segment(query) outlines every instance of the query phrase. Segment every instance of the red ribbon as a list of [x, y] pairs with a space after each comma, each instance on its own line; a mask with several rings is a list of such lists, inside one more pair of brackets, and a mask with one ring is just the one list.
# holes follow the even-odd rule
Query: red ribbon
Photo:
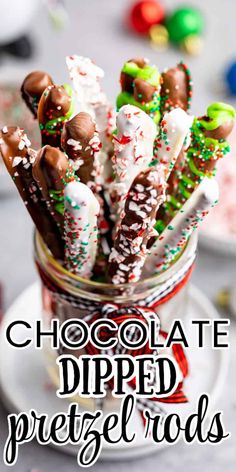
[[[157, 319], [158, 315], [151, 309], [146, 309], [142, 307], [133, 307], [132, 313], [125, 313], [125, 308], [120, 308], [116, 305], [114, 305], [114, 311], [109, 311], [107, 318], [112, 319], [118, 327], [127, 319], [134, 319], [141, 320], [147, 324], [148, 324], [147, 318], [145, 316], [145, 311], [153, 314]], [[189, 401], [183, 391], [183, 382], [180, 382], [175, 391], [170, 396], [161, 398], [154, 396], [146, 399], [146, 405], [151, 411], [153, 402], [170, 403], [185, 403]], [[172, 346], [172, 353], [182, 373], [184, 378], [188, 375], [188, 362], [184, 352], [183, 347], [177, 343]], [[153, 353], [148, 341], [145, 345], [135, 350], [125, 350], [123, 354], [128, 354], [134, 357], [141, 355], [149, 355]], [[90, 356], [97, 355], [101, 352], [90, 342], [86, 346], [86, 351]], [[104, 327], [100, 332], [100, 339], [104, 341], [108, 340], [110, 335], [109, 330]], [[98, 319], [101, 318], [101, 312], [96, 312], [89, 321], [89, 325]], [[134, 378], [127, 383], [135, 391], [136, 389], [136, 379]], [[109, 390], [113, 390], [113, 378], [108, 381]], [[160, 334], [166, 339], [169, 334], [161, 330], [160, 329]], [[144, 423], [145, 423], [145, 418], [142, 409], [140, 412]], [[112, 350], [114, 355], [116, 353], [116, 347]]]

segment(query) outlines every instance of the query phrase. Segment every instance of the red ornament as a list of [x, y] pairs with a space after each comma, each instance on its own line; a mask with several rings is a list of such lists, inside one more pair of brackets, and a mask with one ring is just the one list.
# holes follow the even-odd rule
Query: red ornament
[[130, 10], [128, 19], [129, 27], [137, 33], [141, 35], [144, 35], [148, 33], [152, 25], [160, 23], [164, 20], [165, 15], [163, 6], [158, 2], [154, 0], [142, 0], [134, 4]]

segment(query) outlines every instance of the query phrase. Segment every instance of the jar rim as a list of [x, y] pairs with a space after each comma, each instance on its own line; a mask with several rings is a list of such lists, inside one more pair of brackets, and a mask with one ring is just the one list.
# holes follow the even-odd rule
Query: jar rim
[[34, 238], [34, 242], [36, 254], [39, 255], [39, 249], [42, 251], [44, 256], [50, 264], [50, 267], [54, 268], [60, 275], [67, 278], [72, 281], [94, 289], [112, 290], [116, 289], [119, 290], [123, 290], [127, 289], [131, 286], [136, 289], [145, 285], [153, 284], [155, 282], [158, 284], [164, 283], [180, 269], [184, 265], [195, 250], [197, 243], [198, 236], [196, 231], [193, 232], [179, 258], [167, 269], [161, 273], [153, 275], [135, 282], [115, 285], [110, 283], [97, 282], [89, 279], [85, 279], [69, 271], [58, 262], [52, 255], [47, 247], [38, 231], [36, 229]]

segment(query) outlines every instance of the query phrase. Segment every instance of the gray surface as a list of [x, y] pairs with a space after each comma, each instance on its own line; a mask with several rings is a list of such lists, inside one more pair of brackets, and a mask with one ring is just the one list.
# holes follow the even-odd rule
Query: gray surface
[[[37, 44], [37, 55], [33, 61], [24, 64], [8, 60], [1, 64], [0, 79], [24, 78], [25, 73], [35, 68], [43, 68], [49, 71], [57, 81], [67, 80], [64, 56], [71, 53], [78, 53], [93, 57], [106, 71], [105, 88], [113, 100], [118, 90], [118, 78], [120, 67], [127, 58], [137, 55], [143, 55], [158, 63], [160, 70], [177, 62], [182, 54], [172, 49], [162, 54], [151, 49], [143, 40], [124, 34], [119, 25], [121, 13], [127, 4], [126, 0], [86, 0], [67, 0], [68, 9], [73, 13], [70, 26], [66, 31], [56, 35], [51, 30], [44, 10], [40, 11], [32, 31]], [[235, 349], [236, 333], [235, 324], [231, 326], [231, 365], [224, 393], [217, 406], [224, 411], [225, 426], [232, 434], [233, 438], [216, 447], [194, 445], [190, 446], [178, 445], [156, 455], [136, 461], [103, 464], [99, 463], [93, 468], [96, 472], [105, 471], [138, 472], [142, 470], [178, 471], [185, 470], [192, 472], [209, 469], [215, 472], [221, 472], [223, 467], [230, 472], [235, 470], [235, 444], [236, 422], [235, 383], [235, 366], [232, 361], [236, 354]], [[206, 45], [202, 55], [198, 58], [186, 58], [192, 71], [195, 81], [193, 107], [194, 113], [201, 113], [209, 102], [224, 98], [217, 86], [217, 79], [226, 61], [234, 57], [236, 3], [232, 0], [219, 1], [213, 0], [202, 1], [194, 2], [201, 5], [205, 13], [207, 22]], [[7, 307], [28, 284], [35, 280], [36, 276], [32, 261], [31, 224], [20, 200], [13, 195], [7, 199], [0, 198], [0, 280], [4, 282]], [[236, 273], [235, 265], [236, 259], [229, 259], [200, 251], [193, 281], [212, 299], [218, 288], [232, 283]], [[74, 458], [68, 457], [48, 448], [43, 448], [33, 443], [21, 448], [18, 464], [11, 469], [15, 472], [27, 472], [35, 466], [42, 472], [74, 472], [78, 470]], [[0, 447], [6, 438], [6, 412], [0, 406]], [[2, 464], [0, 458], [0, 472], [10, 470]], [[166, 0], [165, 4], [173, 5], [179, 2]]]

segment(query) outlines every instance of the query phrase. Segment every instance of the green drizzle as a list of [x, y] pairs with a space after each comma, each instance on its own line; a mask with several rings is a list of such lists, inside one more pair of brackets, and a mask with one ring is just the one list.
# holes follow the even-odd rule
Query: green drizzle
[[234, 119], [236, 114], [235, 109], [231, 106], [227, 104], [221, 102], [217, 102], [210, 105], [207, 110], [207, 117], [211, 119], [208, 121], [203, 118], [199, 120], [200, 125], [205, 129], [211, 131], [209, 130], [214, 130], [223, 124]]
[[45, 125], [40, 124], [40, 130], [44, 129], [46, 130], [48, 134], [53, 134], [55, 133], [55, 129], [58, 124], [63, 122], [69, 120], [74, 113], [75, 109], [75, 104], [73, 98], [73, 91], [70, 85], [68, 84], [64, 84], [63, 87], [71, 98], [71, 102], [70, 107], [66, 115], [47, 121]]
[[[187, 157], [188, 169], [191, 173], [190, 176], [183, 174], [179, 175], [178, 189], [178, 193], [176, 197], [169, 195], [168, 200], [163, 206], [165, 212], [172, 218], [182, 206], [184, 202], [190, 198], [192, 192], [205, 176], [212, 177], [215, 173], [215, 169], [210, 172], [204, 172], [201, 168], [201, 161], [214, 161], [228, 153], [230, 149], [227, 141], [223, 139], [219, 140], [207, 137], [204, 135], [203, 128], [209, 130], [213, 130], [235, 117], [235, 110], [229, 105], [222, 103], [214, 103], [208, 107], [207, 114], [211, 121], [205, 121], [205, 119], [194, 119], [191, 131], [191, 145], [187, 152]], [[158, 220], [155, 227], [160, 234], [165, 228], [164, 221]], [[200, 162], [199, 169], [197, 166], [196, 162]]]
[[195, 118], [191, 129], [192, 133], [192, 142], [187, 154], [189, 159], [194, 155], [199, 155], [200, 158], [206, 160], [212, 159], [217, 152], [221, 152], [224, 156], [229, 150], [229, 146], [227, 140], [219, 140], [211, 138], [205, 136], [202, 130], [202, 120], [197, 119]]
[[157, 234], [161, 234], [164, 230], [165, 229], [165, 225], [163, 221], [159, 219], [160, 220], [157, 220], [154, 226], [155, 230], [159, 233]]
[[123, 67], [122, 72], [134, 78], [138, 78], [143, 80], [154, 86], [158, 86], [159, 84], [160, 79], [160, 75], [158, 70], [156, 66], [153, 66], [147, 65], [142, 68], [139, 67], [136, 63], [132, 62], [126, 62]]
[[56, 190], [50, 189], [49, 191], [49, 195], [51, 199], [55, 201], [54, 207], [56, 212], [62, 215], [64, 215], [64, 198], [63, 194], [61, 190]]
[[153, 94], [155, 95], [155, 99], [147, 103], [141, 103], [135, 100], [132, 94], [131, 94], [127, 92], [122, 92], [118, 95], [116, 104], [118, 111], [123, 106], [128, 104], [133, 105], [139, 108], [150, 115], [155, 123], [158, 124], [160, 120], [160, 110], [159, 112], [160, 104], [160, 99], [157, 93]]

